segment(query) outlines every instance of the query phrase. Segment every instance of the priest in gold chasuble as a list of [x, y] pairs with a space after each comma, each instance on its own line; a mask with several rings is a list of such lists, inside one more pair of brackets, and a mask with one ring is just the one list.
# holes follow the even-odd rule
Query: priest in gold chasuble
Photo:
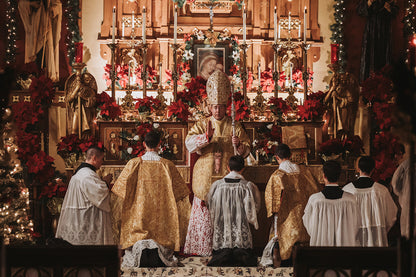
[[[306, 166], [294, 164], [290, 160], [291, 153], [289, 147], [285, 144], [280, 144], [276, 149], [276, 158], [279, 163], [279, 169], [272, 174], [267, 184], [265, 192], [265, 201], [267, 213], [267, 217], [274, 215], [277, 221], [272, 227], [270, 240], [264, 250], [260, 265], [265, 266], [273, 264], [272, 253], [277, 238], [281, 260], [287, 260], [291, 258], [292, 248], [296, 242], [309, 242], [309, 236], [303, 224], [303, 214], [310, 195], [319, 191], [318, 183], [310, 171]], [[275, 233], [274, 226], [277, 227]], [[273, 236], [277, 233], [277, 237]]]
[[190, 192], [179, 172], [171, 161], [161, 158], [157, 153], [160, 141], [160, 135], [156, 132], [149, 132], [145, 137], [146, 153], [141, 157], [135, 158], [129, 161], [117, 180], [112, 190], [116, 198], [112, 200], [112, 206], [113, 220], [116, 224], [116, 230], [118, 229], [117, 222], [120, 226], [120, 243], [122, 248], [127, 250], [123, 260], [123, 266], [160, 266], [156, 264], [147, 265], [140, 264], [142, 254], [148, 249], [156, 249], [155, 255], [159, 257], [163, 265], [170, 266], [176, 266], [177, 260], [173, 255], [173, 251], [179, 251], [184, 241], [188, 224], [191, 205], [188, 197]]
[[235, 154], [245, 157], [249, 154], [250, 148], [250, 142], [248, 137], [240, 123], [235, 122], [235, 136], [233, 136], [232, 119], [226, 115], [226, 106], [231, 90], [230, 83], [228, 77], [224, 72], [217, 70], [207, 79], [207, 93], [212, 115], [195, 123], [188, 133], [185, 142], [187, 148], [190, 153], [196, 152], [201, 155], [196, 162], [193, 170], [192, 183], [192, 189], [195, 196], [193, 201], [191, 214], [185, 246], [184, 253], [205, 256], [211, 255], [212, 247], [212, 228], [208, 210], [205, 204], [205, 198], [209, 191], [212, 183], [224, 177], [227, 173], [227, 165], [229, 158]]

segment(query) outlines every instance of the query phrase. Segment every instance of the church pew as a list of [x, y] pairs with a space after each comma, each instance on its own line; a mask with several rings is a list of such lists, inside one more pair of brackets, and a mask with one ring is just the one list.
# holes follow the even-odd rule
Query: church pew
[[[294, 256], [294, 270], [295, 276], [303, 277], [314, 276], [338, 276], [343, 277], [349, 276], [353, 277], [374, 276], [397, 276], [397, 248], [393, 247], [308, 247], [296, 246]], [[332, 270], [339, 274], [329, 274], [328, 270]], [[377, 272], [384, 272], [384, 275], [377, 275]], [[327, 271], [327, 274], [323, 274]]]

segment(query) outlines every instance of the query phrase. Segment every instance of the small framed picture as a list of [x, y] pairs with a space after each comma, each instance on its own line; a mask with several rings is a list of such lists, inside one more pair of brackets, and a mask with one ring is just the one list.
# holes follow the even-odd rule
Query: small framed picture
[[218, 43], [215, 47], [203, 44], [194, 44], [194, 51], [196, 59], [194, 57], [193, 70], [193, 77], [200, 76], [206, 80], [215, 70], [219, 69], [223, 71], [227, 74], [229, 74], [230, 63], [229, 52], [229, 44], [222, 44]]

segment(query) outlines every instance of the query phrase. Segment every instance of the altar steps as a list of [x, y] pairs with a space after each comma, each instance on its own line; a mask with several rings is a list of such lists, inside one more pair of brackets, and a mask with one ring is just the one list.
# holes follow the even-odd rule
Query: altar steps
[[207, 267], [208, 258], [200, 257], [189, 257], [179, 261], [183, 266], [176, 267], [154, 268], [139, 268], [135, 267], [129, 268], [121, 268], [121, 277], [129, 277], [150, 276], [154, 277], [177, 276], [194, 276], [198, 277], [203, 276], [203, 277], [214, 276], [249, 276], [253, 277], [274, 276], [280, 276], [284, 277], [293, 276], [293, 268], [291, 267], [274, 268], [270, 267]]

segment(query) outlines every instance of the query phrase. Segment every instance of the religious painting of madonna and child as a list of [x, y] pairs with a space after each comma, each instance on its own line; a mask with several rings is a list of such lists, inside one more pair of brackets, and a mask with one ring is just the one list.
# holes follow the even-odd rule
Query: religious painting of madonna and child
[[195, 44], [194, 47], [196, 58], [193, 65], [193, 72], [194, 76], [200, 76], [206, 80], [215, 70], [219, 69], [227, 73], [229, 68], [229, 52], [228, 45], [222, 45], [218, 44], [214, 47], [208, 47], [204, 44]]

